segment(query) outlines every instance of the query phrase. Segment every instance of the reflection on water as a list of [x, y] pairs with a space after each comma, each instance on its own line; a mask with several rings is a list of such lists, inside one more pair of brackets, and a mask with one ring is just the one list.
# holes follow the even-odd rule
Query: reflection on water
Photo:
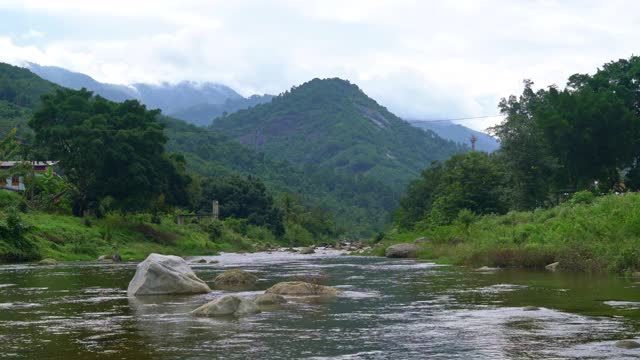
[[26, 265], [0, 266], [0, 358], [163, 359], [259, 358], [366, 359], [444, 358], [459, 359], [582, 358], [640, 358], [640, 350], [621, 350], [613, 346], [616, 340], [640, 337], [640, 284], [619, 278], [537, 272], [511, 271], [480, 273], [457, 267], [439, 266], [432, 263], [367, 257], [346, 257], [337, 252], [326, 251], [311, 255], [286, 253], [228, 254], [206, 259], [220, 261], [215, 264], [192, 264], [196, 273], [211, 285], [214, 277], [226, 268], [239, 267], [255, 273], [260, 279], [255, 291], [239, 292], [240, 296], [254, 296], [278, 281], [317, 274], [327, 275], [329, 283], [344, 291], [337, 299], [312, 302], [299, 297], [280, 307], [242, 318], [195, 318], [188, 315], [190, 311], [224, 293], [219, 291], [201, 295], [127, 298], [126, 287], [135, 270], [135, 264], [65, 264], [48, 268]]

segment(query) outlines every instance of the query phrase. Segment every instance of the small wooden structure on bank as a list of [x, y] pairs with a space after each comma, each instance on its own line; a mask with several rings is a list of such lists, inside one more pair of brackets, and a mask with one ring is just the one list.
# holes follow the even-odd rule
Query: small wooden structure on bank
[[212, 213], [210, 214], [183, 214], [177, 215], [176, 222], [179, 225], [184, 225], [185, 221], [185, 219], [190, 218], [207, 218], [211, 217], [212, 219], [217, 220], [219, 219], [219, 203], [217, 200], [213, 200], [212, 203]]

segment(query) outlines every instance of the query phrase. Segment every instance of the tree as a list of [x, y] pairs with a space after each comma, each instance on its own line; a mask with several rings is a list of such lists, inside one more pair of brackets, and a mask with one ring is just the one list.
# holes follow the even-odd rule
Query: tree
[[423, 220], [432, 225], [449, 224], [461, 210], [466, 209], [476, 214], [501, 213], [507, 210], [503, 195], [504, 183], [504, 177], [496, 156], [475, 151], [465, 154], [455, 155], [444, 163], [435, 163], [423, 172], [421, 179], [414, 182], [410, 185], [407, 195], [401, 199], [401, 205], [395, 220], [399, 226], [406, 228], [411, 228], [418, 222]]
[[185, 202], [185, 193], [189, 179], [164, 150], [165, 138], [162, 125], [157, 122], [158, 110], [149, 111], [137, 101], [129, 100], [122, 103], [115, 103], [94, 95], [85, 89], [77, 90], [63, 89], [42, 97], [42, 105], [29, 122], [35, 133], [34, 145], [43, 150], [48, 159], [58, 160], [66, 178], [75, 190], [74, 213], [81, 216], [88, 209], [97, 209], [101, 200], [108, 197], [113, 199], [116, 207], [125, 211], [147, 209], [163, 193], [169, 201], [178, 204]]
[[505, 119], [502, 123], [490, 129], [491, 133], [499, 138], [501, 146], [499, 155], [505, 169], [506, 181], [509, 185], [507, 190], [512, 208], [523, 210], [544, 206], [555, 181], [554, 176], [558, 167], [558, 160], [554, 157], [543, 133], [536, 122], [535, 114], [538, 107], [543, 106], [544, 96], [544, 91], [534, 92], [532, 88], [533, 82], [525, 79], [523, 92], [521, 97], [511, 96], [507, 99], [502, 99], [499, 104], [499, 108]]
[[233, 176], [205, 178], [202, 183], [202, 200], [198, 207], [202, 211], [211, 211], [212, 201], [215, 200], [219, 201], [220, 218], [224, 219], [228, 218], [247, 219], [248, 223], [259, 226], [266, 226], [277, 236], [284, 235], [283, 215], [282, 211], [274, 206], [274, 201], [271, 195], [267, 191], [265, 185], [257, 178], [249, 176], [245, 177], [235, 175]]

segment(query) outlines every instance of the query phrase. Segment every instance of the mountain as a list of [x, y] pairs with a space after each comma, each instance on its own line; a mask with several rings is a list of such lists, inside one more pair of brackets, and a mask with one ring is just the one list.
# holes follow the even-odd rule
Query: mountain
[[[376, 179], [350, 176], [327, 167], [313, 166], [301, 167], [291, 163], [271, 158], [241, 144], [233, 139], [214, 130], [195, 126], [167, 116], [161, 116], [159, 121], [165, 125], [165, 133], [169, 139], [166, 146], [169, 151], [181, 154], [186, 158], [188, 169], [203, 176], [217, 176], [237, 174], [256, 176], [263, 180], [274, 195], [295, 194], [303, 204], [329, 211], [334, 215], [335, 222], [349, 234], [356, 236], [381, 230], [390, 220], [390, 212], [396, 207], [399, 194]], [[14, 127], [19, 128], [19, 135], [27, 135], [32, 132], [27, 125], [33, 111], [40, 103], [40, 96], [54, 91], [61, 87], [39, 77], [27, 69], [0, 63], [0, 138]]]
[[184, 109], [178, 110], [170, 114], [173, 117], [184, 120], [192, 124], [203, 126], [210, 125], [213, 120], [218, 117], [261, 104], [272, 101], [273, 95], [253, 95], [248, 98], [234, 99], [227, 99], [223, 104], [213, 104], [205, 103], [192, 106]]
[[163, 83], [159, 85], [155, 85], [139, 83], [133, 84], [132, 87], [136, 90], [137, 94], [136, 98], [150, 108], [158, 108], [167, 114], [171, 114], [176, 111], [200, 104], [222, 104], [228, 100], [238, 100], [244, 98], [232, 89], [224, 85], [209, 82], [203, 83], [199, 83], [188, 81], [183, 81], [176, 84]]
[[452, 141], [459, 144], [470, 144], [471, 135], [477, 137], [476, 149], [485, 152], [492, 152], [498, 150], [500, 146], [498, 140], [487, 134], [471, 129], [464, 126], [447, 121], [437, 122], [432, 122], [416, 120], [409, 120], [410, 124], [418, 128], [429, 131], [433, 131], [441, 137]]
[[416, 177], [434, 160], [443, 160], [458, 152], [467, 151], [465, 147], [443, 139], [431, 131], [421, 131], [393, 114], [370, 98], [355, 85], [341, 79], [314, 79], [276, 97], [269, 103], [263, 104], [216, 119], [211, 127], [273, 158], [289, 161], [295, 164], [328, 167], [353, 176], [365, 175], [400, 190], [407, 182]]
[[42, 78], [65, 87], [75, 89], [85, 88], [107, 99], [118, 102], [130, 99], [136, 99], [145, 104], [149, 108], [157, 108], [162, 110], [164, 114], [181, 119], [196, 125], [209, 125], [213, 119], [225, 113], [231, 113], [241, 109], [245, 109], [271, 100], [272, 95], [255, 95], [245, 98], [229, 87], [221, 84], [207, 82], [201, 83], [186, 81], [175, 84], [163, 83], [158, 85], [141, 83], [136, 83], [129, 86], [104, 83], [99, 82], [87, 75], [70, 71], [61, 67], [49, 66], [43, 66], [33, 63], [27, 63], [27, 68]]
[[121, 102], [128, 99], [132, 99], [136, 98], [136, 93], [135, 89], [122, 85], [100, 83], [89, 76], [81, 73], [73, 72], [63, 68], [52, 66], [43, 66], [28, 62], [27, 69], [42, 78], [61, 86], [73, 89], [78, 89], [85, 88], [107, 99], [118, 102]]

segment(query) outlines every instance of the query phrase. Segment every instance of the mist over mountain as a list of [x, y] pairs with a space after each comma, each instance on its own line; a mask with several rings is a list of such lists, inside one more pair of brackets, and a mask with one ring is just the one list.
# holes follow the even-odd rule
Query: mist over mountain
[[210, 82], [201, 83], [190, 81], [184, 81], [174, 84], [165, 83], [155, 84], [136, 83], [128, 86], [99, 82], [87, 75], [75, 72], [57, 66], [43, 66], [33, 63], [27, 63], [27, 68], [42, 78], [65, 87], [76, 89], [85, 88], [107, 99], [118, 102], [130, 99], [138, 100], [152, 109], [157, 108], [162, 110], [164, 114], [181, 119], [196, 125], [208, 125], [215, 118], [225, 113], [230, 113], [262, 103], [270, 101], [273, 96], [267, 95], [255, 95], [245, 98], [229, 87], [224, 85]]
[[421, 129], [434, 132], [441, 137], [459, 144], [470, 145], [470, 140], [471, 136], [475, 136], [477, 138], [476, 147], [477, 150], [488, 152], [492, 152], [498, 150], [500, 146], [499, 142], [491, 136], [485, 133], [471, 129], [462, 125], [453, 123], [449, 121], [443, 121], [433, 122], [417, 120], [409, 120], [409, 123], [414, 126]]

